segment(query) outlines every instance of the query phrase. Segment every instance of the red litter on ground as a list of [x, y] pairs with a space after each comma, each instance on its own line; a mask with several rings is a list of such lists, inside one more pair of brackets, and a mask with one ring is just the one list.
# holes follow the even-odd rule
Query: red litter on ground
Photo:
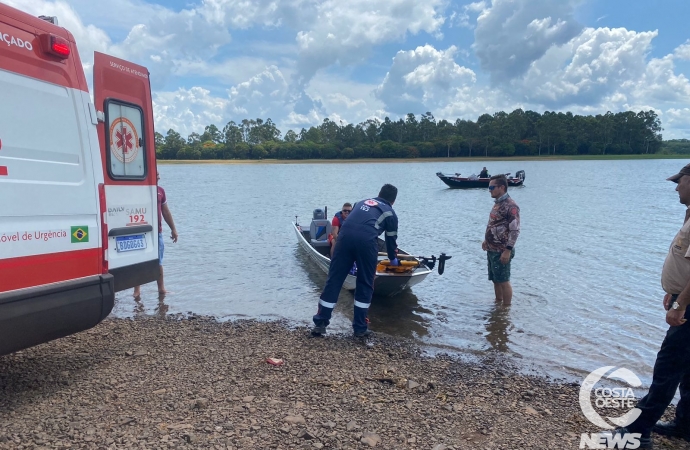
[[267, 358], [266, 361], [268, 363], [275, 366], [279, 366], [283, 365], [284, 361], [282, 359], [274, 358]]

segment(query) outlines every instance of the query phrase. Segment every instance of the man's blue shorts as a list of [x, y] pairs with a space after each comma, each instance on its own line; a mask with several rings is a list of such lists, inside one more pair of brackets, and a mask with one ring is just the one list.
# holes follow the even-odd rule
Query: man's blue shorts
[[163, 234], [159, 232], [158, 237], [158, 247], [159, 245], [158, 251], [159, 261], [159, 265], [162, 265], [163, 261], [164, 249], [164, 243]]

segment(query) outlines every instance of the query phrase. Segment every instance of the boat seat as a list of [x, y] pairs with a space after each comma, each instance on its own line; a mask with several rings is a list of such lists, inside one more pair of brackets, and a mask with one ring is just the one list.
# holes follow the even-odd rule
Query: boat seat
[[330, 222], [326, 219], [315, 219], [311, 221], [310, 230], [310, 242], [312, 246], [317, 247], [329, 247], [330, 245], [328, 238], [332, 231], [332, 227]]

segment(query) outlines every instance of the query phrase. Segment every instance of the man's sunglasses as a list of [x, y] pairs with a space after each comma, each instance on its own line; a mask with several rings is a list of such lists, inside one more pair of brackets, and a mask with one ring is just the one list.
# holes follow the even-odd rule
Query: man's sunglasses
[[493, 185], [489, 185], [491, 186], [488, 186], [488, 188], [491, 192], [492, 191], [498, 186]]
[[345, 209], [340, 212], [344, 213], [348, 213], [352, 211], [351, 209], [345, 210]]

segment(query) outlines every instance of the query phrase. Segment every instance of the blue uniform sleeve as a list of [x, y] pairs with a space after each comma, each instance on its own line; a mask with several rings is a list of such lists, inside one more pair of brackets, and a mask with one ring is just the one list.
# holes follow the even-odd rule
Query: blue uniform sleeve
[[384, 223], [385, 237], [386, 246], [388, 257], [391, 261], [397, 257], [396, 251], [397, 249], [397, 242], [398, 220], [397, 216], [393, 211], [393, 214], [385, 219]]

